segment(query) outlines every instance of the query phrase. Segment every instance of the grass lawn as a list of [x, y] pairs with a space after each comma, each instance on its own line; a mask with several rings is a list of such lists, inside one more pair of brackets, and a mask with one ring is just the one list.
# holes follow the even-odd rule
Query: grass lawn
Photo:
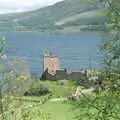
[[72, 105], [66, 103], [58, 102], [53, 102], [55, 103], [51, 102], [47, 102], [47, 103], [41, 106], [37, 107], [31, 111], [40, 111], [41, 114], [37, 115], [39, 116], [36, 116], [34, 120], [75, 120], [74, 115], [72, 111]]
[[71, 95], [73, 94], [71, 93], [74, 93], [76, 89], [74, 86], [70, 86], [69, 84], [64, 85], [58, 84], [59, 82], [52, 81], [54, 82], [48, 81], [40, 81], [41, 83], [42, 84], [46, 86], [50, 89], [51, 92], [52, 90], [52, 97], [55, 98], [59, 96], [65, 97]]

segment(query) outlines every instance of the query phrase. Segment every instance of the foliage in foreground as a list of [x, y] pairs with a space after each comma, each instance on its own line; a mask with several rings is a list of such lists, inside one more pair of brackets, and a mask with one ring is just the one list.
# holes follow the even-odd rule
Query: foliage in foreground
[[108, 93], [104, 92], [106, 93], [101, 93], [98, 95], [91, 97], [83, 98], [75, 102], [76, 101], [72, 102], [71, 102], [74, 106], [73, 111], [74, 109], [75, 114], [75, 117], [80, 120], [119, 120], [120, 118], [120, 94], [118, 93]]

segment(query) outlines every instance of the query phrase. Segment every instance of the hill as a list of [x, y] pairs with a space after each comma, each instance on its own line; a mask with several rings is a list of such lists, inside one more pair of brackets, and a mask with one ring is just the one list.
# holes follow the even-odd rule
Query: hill
[[74, 29], [78, 28], [79, 30], [82, 29], [89, 27], [91, 25], [100, 26], [104, 24], [105, 22], [105, 18], [103, 14], [103, 7], [101, 3], [99, 2], [90, 2], [90, 0], [64, 0], [64, 1], [56, 3], [55, 5], [46, 7], [38, 10], [22, 13], [13, 14], [9, 14], [1, 15], [0, 18], [0, 30], [15, 31], [38, 31], [42, 32], [47, 31], [59, 31], [64, 30], [67, 28], [74, 28]]

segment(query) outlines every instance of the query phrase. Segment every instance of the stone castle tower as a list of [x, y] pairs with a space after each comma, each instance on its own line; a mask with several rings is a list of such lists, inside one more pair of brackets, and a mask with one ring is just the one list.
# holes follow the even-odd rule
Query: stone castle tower
[[58, 57], [51, 53], [46, 53], [48, 54], [44, 54], [44, 72], [47, 70], [48, 73], [56, 73], [56, 70], [59, 70], [60, 68], [59, 60]]

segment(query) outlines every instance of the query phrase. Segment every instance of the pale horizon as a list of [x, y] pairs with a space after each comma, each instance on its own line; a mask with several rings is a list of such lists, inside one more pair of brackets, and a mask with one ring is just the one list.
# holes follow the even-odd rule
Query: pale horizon
[[62, 1], [64, 0], [19, 0], [21, 1], [13, 0], [0, 0], [0, 14], [13, 13], [17, 12], [21, 12], [28, 11], [41, 8], [48, 6], [53, 5], [58, 2]]

